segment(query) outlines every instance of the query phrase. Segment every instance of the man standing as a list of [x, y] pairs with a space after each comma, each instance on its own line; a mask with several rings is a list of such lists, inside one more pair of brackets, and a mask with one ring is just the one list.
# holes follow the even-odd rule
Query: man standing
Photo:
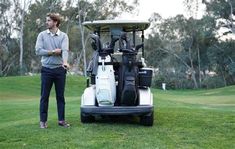
[[41, 70], [41, 88], [40, 111], [40, 128], [47, 128], [48, 107], [50, 91], [54, 83], [55, 86], [57, 104], [58, 120], [58, 125], [66, 128], [70, 126], [65, 120], [65, 104], [64, 93], [66, 77], [67, 68], [69, 68], [68, 59], [68, 51], [69, 45], [68, 38], [67, 34], [59, 30], [60, 20], [61, 22], [60, 15], [55, 13], [49, 13], [46, 18], [46, 22], [47, 30], [43, 31], [38, 35], [35, 48], [36, 50], [36, 55], [41, 56], [42, 69]]

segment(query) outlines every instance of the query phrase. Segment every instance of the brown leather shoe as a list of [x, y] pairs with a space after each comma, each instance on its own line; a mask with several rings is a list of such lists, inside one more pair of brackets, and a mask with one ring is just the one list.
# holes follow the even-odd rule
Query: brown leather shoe
[[48, 127], [47, 124], [47, 122], [40, 122], [40, 128], [44, 129]]
[[63, 127], [68, 128], [70, 127], [70, 124], [65, 121], [60, 121], [59, 120], [58, 125]]

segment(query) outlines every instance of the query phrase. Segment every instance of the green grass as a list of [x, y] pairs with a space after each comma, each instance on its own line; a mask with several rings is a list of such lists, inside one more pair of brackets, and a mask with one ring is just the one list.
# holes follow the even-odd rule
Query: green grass
[[39, 75], [32, 77], [12, 77], [0, 78], [0, 149], [11, 148], [40, 148], [44, 149], [63, 148], [90, 148], [94, 149], [101, 148], [119, 148], [150, 149], [181, 148], [190, 149], [188, 148], [235, 149], [235, 86], [211, 90], [196, 90], [164, 91], [153, 89], [155, 110], [154, 117], [155, 121], [153, 127], [145, 127], [138, 124], [138, 118], [121, 118], [112, 120], [108, 119], [99, 119], [96, 123], [88, 124], [82, 124], [80, 121], [80, 97], [85, 87], [86, 82], [84, 78], [75, 76], [68, 76], [66, 87], [66, 115], [67, 119], [72, 125], [70, 129], [59, 128], [57, 125], [57, 117], [55, 96], [54, 89], [51, 94], [49, 110], [49, 128], [45, 130], [39, 129], [39, 109], [40, 79]]

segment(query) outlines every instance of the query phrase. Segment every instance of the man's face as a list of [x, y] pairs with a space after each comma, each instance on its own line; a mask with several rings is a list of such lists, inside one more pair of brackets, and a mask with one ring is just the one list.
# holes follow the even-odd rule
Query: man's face
[[53, 21], [50, 17], [46, 17], [46, 26], [48, 29], [52, 29], [52, 28], [56, 27], [57, 22]]

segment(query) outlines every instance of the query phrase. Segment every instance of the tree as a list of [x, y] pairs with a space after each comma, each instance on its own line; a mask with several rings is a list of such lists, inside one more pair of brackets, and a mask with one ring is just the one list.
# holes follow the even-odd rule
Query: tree
[[221, 42], [217, 42], [217, 43], [209, 47], [208, 53], [211, 65], [211, 66], [215, 72], [216, 72], [220, 75], [221, 75], [224, 81], [224, 86], [230, 85], [235, 83], [234, 67], [233, 67], [235, 63], [234, 61], [235, 57], [234, 53], [235, 53], [233, 49], [235, 48], [235, 42], [230, 40], [230, 41]]
[[[148, 48], [147, 53], [147, 58], [157, 69], [158, 67], [160, 72], [164, 72], [163, 75], [168, 73], [169, 74], [171, 73], [175, 75], [175, 82], [181, 83], [182, 75], [184, 75], [188, 82], [193, 81], [194, 88], [200, 87], [203, 79], [201, 76], [202, 73], [209, 68], [208, 63], [207, 52], [207, 48], [216, 42], [215, 35], [214, 31], [215, 23], [214, 19], [208, 16], [204, 16], [202, 19], [186, 18], [182, 15], [176, 15], [178, 16], [166, 19], [154, 19], [159, 23], [154, 23], [151, 35], [148, 38], [146, 47]], [[170, 71], [166, 72], [167, 68]], [[178, 87], [177, 83], [174, 84]], [[154, 17], [157, 18], [162, 18], [160, 17]]]
[[[24, 66], [25, 71], [28, 71], [36, 73], [39, 71], [40, 58], [35, 55], [35, 46], [36, 40], [38, 33], [46, 29], [45, 24], [46, 18], [46, 14], [50, 12], [56, 12], [61, 13], [61, 11], [63, 6], [60, 1], [56, 0], [57, 1], [51, 0], [37, 0], [32, 3], [31, 3], [28, 8], [26, 12], [25, 10], [24, 23], [23, 37], [24, 57]], [[63, 21], [61, 25], [63, 31], [65, 27], [64, 22]]]
[[[18, 54], [16, 40], [14, 37], [11, 37], [14, 32], [15, 28], [16, 28], [17, 24], [16, 20], [17, 16], [12, 8], [14, 8], [14, 4], [13, 1], [3, 0], [2, 2], [1, 0], [0, 11], [1, 15], [0, 16], [0, 58], [0, 76], [5, 76], [10, 75], [11, 72], [14, 73], [13, 71], [13, 67], [16, 66], [17, 66], [17, 64], [15, 60], [17, 58]], [[12, 68], [12, 72], [11, 70]]]
[[212, 68], [222, 77], [224, 81], [224, 85], [227, 86], [225, 85], [235, 84], [234, 77], [234, 69], [235, 53], [233, 49], [234, 49], [234, 38], [230, 38], [228, 41], [221, 37], [234, 37], [235, 33], [235, 18], [234, 20], [235, 12], [235, 1], [229, 0], [222, 0], [218, 1], [214, 0], [210, 0], [210, 1], [205, 0], [202, 2], [204, 2], [206, 6], [206, 10], [209, 16], [211, 16], [216, 22], [217, 20], [217, 25], [214, 29], [218, 30], [223, 28], [224, 32], [223, 30], [223, 34], [217, 37], [219, 41], [217, 42], [213, 45], [209, 47], [209, 51], [211, 51], [207, 54], [210, 55], [210, 59]]
[[[112, 19], [116, 17], [125, 11], [126, 12], [131, 12], [134, 8], [134, 6], [130, 5], [129, 5], [123, 0], [117, 0], [113, 1], [107, 0], [97, 0], [92, 3], [93, 2], [90, 3], [86, 0], [78, 0], [77, 4], [78, 12], [77, 19], [78, 17], [78, 24], [80, 29], [82, 48], [83, 57], [84, 69], [84, 74], [86, 77], [86, 66], [87, 68], [86, 61], [86, 42], [84, 42], [88, 39], [88, 35], [86, 38], [85, 35], [85, 31], [83, 27], [82, 23], [87, 20], [91, 21], [93, 20]], [[138, 0], [135, 0], [133, 4], [135, 5], [138, 4]]]
[[[82, 24], [85, 20], [89, 20], [113, 18], [119, 15], [123, 12], [131, 12], [135, 8], [132, 4], [128, 4], [123, 0], [114, 0], [116, 1], [106, 0], [89, 1], [83, 0], [67, 0], [63, 1], [57, 0], [36, 0], [29, 3], [32, 0], [21, 0], [27, 5], [20, 5], [19, 0], [12, 0], [9, 6], [9, 12], [11, 8], [15, 8], [13, 13], [10, 14], [15, 17], [10, 17], [6, 15], [1, 15], [1, 18], [3, 18], [6, 29], [6, 31], [10, 30], [9, 34], [1, 34], [4, 35], [9, 35], [9, 40], [13, 34], [15, 34], [15, 40], [19, 40], [19, 44], [16, 44], [15, 50], [19, 50], [13, 54], [16, 54], [15, 58], [19, 59], [19, 63], [13, 64], [9, 68], [9, 64], [7, 64], [8, 71], [19, 66], [22, 71], [22, 67], [27, 71], [38, 72], [39, 62], [39, 57], [35, 57], [35, 51], [34, 49], [36, 40], [38, 33], [46, 29], [44, 25], [45, 17], [48, 12], [56, 12], [61, 14], [63, 18], [60, 29], [68, 33], [70, 40], [71, 62], [79, 63], [80, 55], [84, 53], [82, 65], [86, 63], [86, 59], [84, 59], [90, 55], [90, 51], [85, 48], [88, 37], [89, 32], [86, 30], [82, 31], [81, 28]], [[2, 51], [7, 51], [5, 47], [9, 48], [9, 45], [3, 46], [5, 45], [1, 44]], [[6, 70], [4, 69], [5, 63], [1, 63], [2, 70]], [[84, 37], [82, 40], [82, 32], [84, 32]], [[82, 49], [82, 42], [85, 45]], [[3, 5], [0, 6], [4, 6], [3, 13], [6, 7]], [[81, 51], [86, 49], [86, 53]], [[18, 33], [18, 34], [12, 33], [12, 31]], [[84, 72], [87, 68], [83, 68]], [[78, 2], [80, 7], [77, 6]], [[22, 6], [26, 6], [23, 12], [24, 7]], [[79, 24], [79, 19], [81, 20]], [[9, 27], [6, 26], [9, 24]]]
[[25, 17], [26, 11], [30, 5], [31, 4], [31, 0], [23, 0], [19, 1], [18, 0], [14, 1], [16, 8], [15, 8], [17, 12], [17, 8], [18, 9], [20, 13], [18, 14], [21, 14], [17, 17], [19, 17], [20, 29], [19, 27], [20, 43], [20, 56], [19, 60], [20, 70], [20, 75], [23, 75], [23, 58], [24, 48], [23, 44], [24, 38], [24, 29]]
[[233, 0], [205, 0], [201, 1], [206, 5], [206, 10], [208, 14], [209, 15], [214, 18], [218, 21], [218, 28], [225, 28], [228, 30], [224, 32], [223, 35], [234, 34], [235, 32], [235, 21], [234, 17], [235, 13], [235, 1]]

